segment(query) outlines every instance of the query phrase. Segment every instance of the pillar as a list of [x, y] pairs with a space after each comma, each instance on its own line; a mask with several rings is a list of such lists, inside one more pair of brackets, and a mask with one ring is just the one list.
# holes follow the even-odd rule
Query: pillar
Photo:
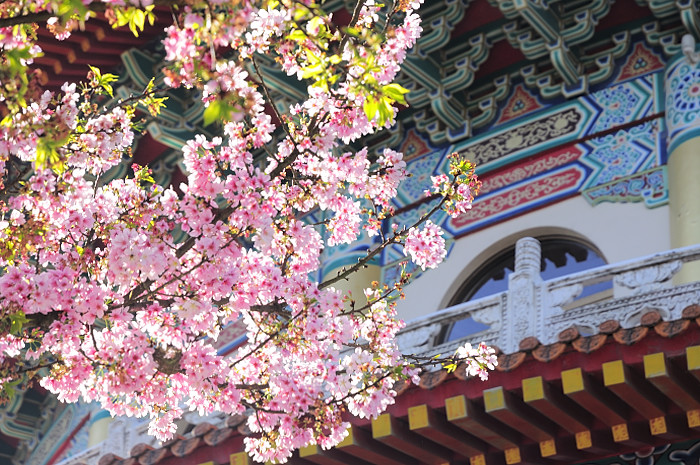
[[518, 351], [520, 342], [525, 338], [535, 337], [542, 341], [544, 330], [542, 308], [542, 279], [540, 274], [541, 264], [541, 246], [538, 240], [531, 237], [525, 237], [518, 240], [515, 247], [515, 271], [509, 276], [508, 291], [508, 296], [504, 321], [502, 322], [504, 334], [499, 342], [499, 348], [505, 353], [512, 353]]
[[88, 432], [88, 447], [92, 447], [97, 445], [107, 439], [108, 435], [109, 425], [113, 420], [109, 412], [105, 410], [98, 410], [91, 416]]
[[[665, 96], [667, 135], [669, 206], [671, 248], [678, 248], [700, 243], [700, 64], [695, 42], [692, 36], [687, 35], [683, 37], [682, 52], [675, 56], [668, 62], [665, 73]], [[675, 285], [700, 280], [700, 262], [685, 264], [681, 270], [674, 278]]]

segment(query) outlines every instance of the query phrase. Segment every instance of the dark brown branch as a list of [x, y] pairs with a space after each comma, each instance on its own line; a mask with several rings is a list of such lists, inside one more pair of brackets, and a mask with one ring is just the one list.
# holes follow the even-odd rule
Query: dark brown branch
[[57, 15], [47, 11], [41, 11], [43, 12], [30, 13], [23, 15], [13, 17], [5, 18], [0, 18], [0, 27], [9, 27], [22, 24], [27, 24], [44, 22], [51, 18]]

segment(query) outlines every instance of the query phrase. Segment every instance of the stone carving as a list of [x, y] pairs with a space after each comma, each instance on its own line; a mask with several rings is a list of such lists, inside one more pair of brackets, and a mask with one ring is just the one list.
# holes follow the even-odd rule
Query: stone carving
[[540, 276], [541, 254], [540, 242], [533, 238], [525, 237], [517, 241], [515, 249], [515, 270], [509, 277], [509, 296], [506, 308], [508, 323], [499, 346], [507, 353], [517, 351], [519, 343], [523, 338], [533, 336], [538, 337], [542, 316], [541, 305], [542, 280]]
[[547, 314], [549, 315], [563, 311], [561, 307], [570, 303], [577, 297], [580, 295], [583, 289], [583, 285], [579, 283], [561, 287], [551, 288], [548, 290], [546, 303], [548, 307], [547, 310]]
[[[693, 246], [639, 259], [637, 263], [627, 263], [590, 270], [572, 277], [566, 277], [543, 283], [539, 273], [539, 243], [533, 238], [523, 238], [516, 245], [516, 270], [509, 277], [509, 290], [498, 295], [462, 304], [426, 317], [428, 321], [418, 321], [404, 329], [398, 337], [404, 341], [416, 341], [416, 354], [431, 355], [435, 353], [449, 353], [466, 342], [476, 343], [482, 342], [499, 347], [506, 354], [518, 352], [520, 341], [527, 337], [535, 337], [543, 344], [556, 343], [559, 332], [575, 326], [583, 335], [597, 334], [600, 323], [610, 320], [618, 321], [623, 329], [639, 326], [642, 316], [652, 311], [658, 312], [662, 320], [671, 321], [681, 319], [684, 309], [700, 301], [700, 282], [673, 287], [670, 280], [683, 263], [700, 259], [700, 245]], [[573, 302], [584, 286], [612, 279], [619, 285], [632, 289], [632, 294], [565, 310], [561, 307]], [[466, 316], [471, 316], [474, 320], [491, 326], [488, 330], [436, 346], [431, 345], [440, 328]]]
[[654, 291], [668, 287], [671, 285], [670, 279], [680, 270], [682, 263], [679, 259], [670, 262], [626, 272], [614, 277], [614, 283], [633, 290], [634, 296], [643, 292]]
[[476, 322], [491, 326], [493, 330], [499, 328], [502, 317], [502, 310], [501, 306], [494, 305], [471, 313], [472, 319]]
[[435, 323], [430, 325], [420, 327], [416, 330], [408, 332], [401, 332], [397, 338], [397, 342], [400, 349], [405, 353], [414, 353], [434, 343], [434, 339], [440, 332], [442, 325], [438, 323]]
[[690, 34], [686, 34], [682, 36], [681, 45], [681, 49], [686, 58], [691, 65], [696, 65], [700, 60], [700, 54], [696, 50], [696, 42], [694, 37]]
[[546, 324], [552, 335], [556, 335], [561, 331], [573, 325], [592, 329], [592, 332], [597, 332], [598, 325], [604, 321], [611, 320], [619, 321], [623, 328], [630, 328], [639, 324], [639, 320], [643, 314], [651, 310], [655, 310], [659, 312], [664, 320], [673, 320], [681, 318], [683, 309], [696, 302], [700, 297], [700, 282], [687, 285], [654, 291], [579, 307], [551, 317]]
[[515, 251], [515, 274], [526, 274], [530, 276], [533, 276], [539, 273], [541, 264], [541, 247], [539, 241], [533, 238], [527, 237], [517, 240]]
[[[29, 465], [38, 465], [44, 461], [48, 457], [50, 457], [50, 451], [56, 447], [65, 436], [74, 414], [74, 409], [64, 409], [47, 433], [48, 438], [40, 442], [36, 448], [32, 451], [28, 459], [25, 463]], [[55, 440], [48, 439], [50, 438], [55, 438]]]

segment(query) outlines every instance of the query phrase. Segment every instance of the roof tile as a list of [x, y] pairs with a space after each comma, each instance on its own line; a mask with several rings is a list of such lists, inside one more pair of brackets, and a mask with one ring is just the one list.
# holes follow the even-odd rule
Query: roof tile
[[520, 350], [522, 351], [529, 352], [533, 350], [540, 345], [540, 341], [535, 337], [527, 337], [521, 341], [519, 345]]
[[192, 438], [178, 441], [178, 442], [170, 447], [171, 452], [178, 457], [184, 457], [188, 455], [198, 447], [203, 440], [199, 437], [194, 437]]
[[231, 428], [235, 428], [237, 427], [242, 423], [246, 421], [247, 417], [247, 415], [243, 414], [239, 414], [237, 415], [233, 415], [227, 418], [225, 422], [226, 426]]
[[248, 436], [252, 434], [252, 432], [248, 427], [247, 422], [242, 422], [242, 423], [238, 425], [236, 429], [238, 433], [239, 433], [244, 436]]
[[130, 452], [130, 456], [133, 457], [138, 457], [147, 452], [153, 449], [153, 447], [148, 445], [148, 444], [143, 443], [139, 443], [132, 447], [132, 448]]
[[522, 364], [526, 358], [526, 354], [523, 352], [517, 352], [517, 353], [505, 355], [500, 355], [498, 358], [498, 364], [496, 368], [497, 370], [507, 372], [512, 370], [516, 368]]
[[[690, 327], [690, 319], [694, 319], [700, 325], [700, 305], [690, 305], [683, 310], [683, 319], [669, 322], [661, 321], [661, 315], [655, 310], [642, 315], [641, 326], [625, 329], [615, 320], [608, 320], [599, 326], [600, 334], [589, 336], [582, 336], [576, 328], [572, 327], [561, 332], [558, 336], [559, 342], [543, 346], [535, 337], [524, 338], [520, 345], [521, 351], [506, 355], [499, 352], [497, 371], [506, 372], [514, 370], [524, 363], [531, 353], [532, 358], [543, 363], [548, 363], [566, 353], [569, 346], [581, 353], [590, 353], [602, 348], [610, 341], [609, 334], [617, 344], [631, 345], [639, 342], [647, 336], [650, 328], [663, 337], [670, 338], [681, 334]], [[207, 423], [199, 424], [193, 431], [194, 438], [185, 439], [180, 436], [168, 442], [160, 449], [155, 450], [144, 444], [139, 444], [132, 449], [131, 457], [126, 460], [112, 454], [108, 454], [100, 458], [98, 465], [155, 465], [172, 454], [178, 457], [185, 457], [204, 444], [213, 448], [235, 434], [247, 435], [251, 434], [245, 421], [246, 415], [237, 415], [227, 418], [225, 426], [217, 428]], [[421, 375], [419, 386], [424, 389], [431, 389], [439, 385], [451, 376], [464, 380], [468, 379], [464, 363], [451, 375], [444, 370], [426, 372]], [[409, 382], [396, 383], [395, 389], [397, 394], [401, 394], [413, 385]]]
[[134, 457], [128, 457], [130, 458], [123, 459], [117, 462], [116, 461], [116, 465], [139, 465], [138, 459]]
[[397, 396], [401, 394], [411, 387], [412, 383], [408, 381], [407, 381], [402, 380], [398, 382], [393, 386], [393, 390], [397, 393]]
[[599, 325], [599, 329], [600, 333], [610, 335], [618, 331], [621, 327], [620, 323], [616, 320], [607, 320]]
[[663, 337], [671, 338], [685, 331], [690, 325], [690, 320], [675, 320], [677, 321], [666, 322], [662, 322], [654, 327], [655, 332]]
[[204, 435], [203, 438], [207, 445], [211, 446], [215, 446], [224, 441], [234, 434], [234, 428], [224, 427], [219, 429], [215, 428]]
[[657, 324], [663, 320], [659, 312], [655, 310], [653, 310], [646, 313], [641, 317], [640, 324], [643, 326], [651, 327]]
[[561, 342], [566, 343], [572, 342], [580, 337], [579, 331], [574, 327], [570, 327], [560, 332], [557, 339]]
[[204, 423], [197, 424], [192, 431], [192, 435], [195, 437], [201, 437], [208, 433], [210, 431], [215, 429], [217, 428], [213, 425], [207, 422], [202, 422]]
[[116, 462], [122, 460], [122, 458], [114, 454], [110, 453], [107, 454], [102, 456], [98, 461], [98, 465], [111, 465]]
[[558, 342], [553, 344], [547, 345], [542, 345], [536, 348], [532, 353], [533, 357], [537, 360], [545, 363], [555, 359], [561, 355], [566, 350], [567, 346], [566, 343]]
[[447, 378], [448, 374], [445, 370], [438, 370], [434, 371], [427, 371], [421, 374], [420, 379], [419, 386], [425, 389], [431, 389], [437, 386], [443, 382]]
[[694, 319], [700, 317], [700, 305], [694, 304], [683, 309], [682, 313], [682, 317], [686, 319]]
[[573, 348], [579, 352], [586, 353], [590, 353], [599, 349], [605, 344], [608, 338], [607, 334], [600, 334], [596, 335], [590, 336], [580, 338], [572, 342]]
[[628, 329], [621, 329], [617, 331], [613, 334], [614, 339], [620, 344], [629, 345], [639, 342], [642, 339], [647, 335], [649, 328], [641, 326]]
[[168, 448], [162, 447], [164, 448], [154, 449], [146, 452], [138, 457], [139, 465], [154, 465], [158, 463], [162, 460], [172, 455]]

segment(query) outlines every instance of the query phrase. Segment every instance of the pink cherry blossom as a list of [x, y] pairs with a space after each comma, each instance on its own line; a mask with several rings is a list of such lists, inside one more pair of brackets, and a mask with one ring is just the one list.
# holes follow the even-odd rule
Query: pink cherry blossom
[[[348, 434], [345, 413], [373, 419], [395, 401], [394, 385], [401, 380], [417, 381], [422, 364], [400, 353], [395, 337], [404, 326], [390, 297], [401, 292], [409, 277], [366, 290], [366, 306], [336, 287], [389, 246], [400, 247], [422, 269], [436, 267], [447, 255], [441, 229], [425, 217], [405, 227], [386, 228], [400, 184], [408, 181], [402, 153], [386, 147], [375, 156], [360, 140], [392, 123], [398, 110], [383, 88], [394, 80], [407, 53], [421, 33], [417, 1], [386, 6], [365, 0], [352, 27], [359, 31], [359, 41], [318, 8], [288, 0], [267, 4], [194, 0], [182, 9], [175, 23], [164, 30], [165, 86], [196, 89], [190, 95], [200, 98], [209, 134], [195, 134], [180, 148], [187, 181], [179, 186], [157, 186], [152, 171], [129, 160], [138, 136], [138, 117], [148, 107], [157, 119], [160, 99], [168, 94], [152, 84], [126, 101], [113, 97], [107, 70], [92, 69], [86, 84], [67, 83], [58, 91], [31, 92], [21, 83], [39, 49], [32, 41], [31, 26], [0, 29], [0, 51], [20, 54], [16, 70], [2, 69], [17, 92], [3, 82], [0, 100], [8, 115], [0, 123], [0, 173], [5, 196], [0, 205], [0, 346], [0, 385], [23, 381], [16, 367], [49, 366], [38, 382], [64, 402], [95, 401], [113, 414], [149, 418], [149, 432], [162, 440], [171, 437], [184, 410], [238, 414], [252, 410], [246, 426], [260, 435], [245, 438], [246, 447], [256, 461], [286, 461], [294, 449], [312, 444], [330, 449]], [[432, 195], [441, 196], [439, 204], [452, 215], [469, 209], [479, 186], [471, 165], [454, 157], [450, 173], [435, 178]], [[365, 233], [375, 239], [364, 257], [318, 282], [329, 248], [352, 243]], [[464, 347], [436, 364], [464, 362], [470, 375], [483, 377], [496, 364], [492, 349]], [[246, 341], [224, 356], [213, 345], [231, 323], [245, 328]], [[19, 1], [9, 15], [56, 10], [58, 2]], [[132, 12], [153, 2], [103, 0], [113, 12]], [[362, 104], [373, 100], [388, 102], [382, 119], [369, 113]], [[74, 25], [59, 18], [48, 24], [60, 40]], [[126, 176], [112, 177], [120, 168]]]

